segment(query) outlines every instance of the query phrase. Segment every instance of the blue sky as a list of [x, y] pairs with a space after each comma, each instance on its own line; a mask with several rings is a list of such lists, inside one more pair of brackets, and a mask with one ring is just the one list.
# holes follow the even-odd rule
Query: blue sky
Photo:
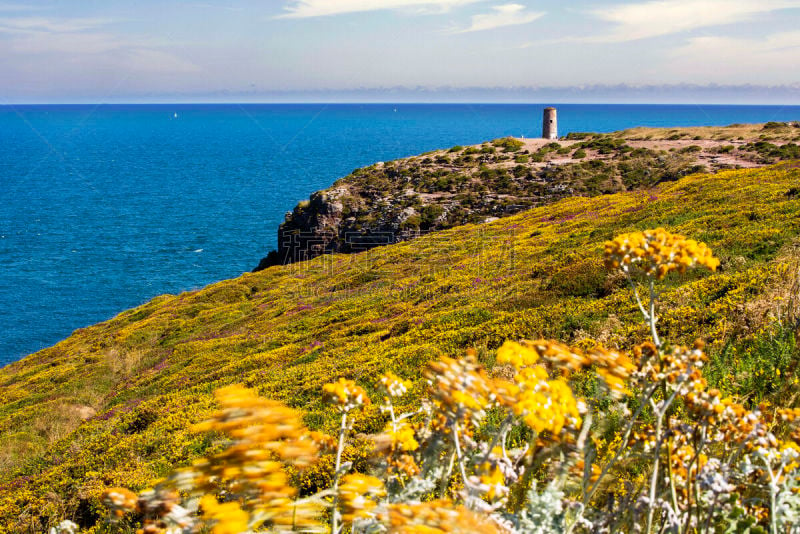
[[366, 89], [404, 87], [409, 94], [446, 86], [452, 94], [465, 87], [496, 88], [535, 87], [700, 84], [786, 86], [800, 95], [800, 0], [657, 0], [608, 2], [523, 0], [251, 0], [214, 1], [126, 0], [0, 0], [0, 102], [262, 99], [267, 95], [354, 94]]

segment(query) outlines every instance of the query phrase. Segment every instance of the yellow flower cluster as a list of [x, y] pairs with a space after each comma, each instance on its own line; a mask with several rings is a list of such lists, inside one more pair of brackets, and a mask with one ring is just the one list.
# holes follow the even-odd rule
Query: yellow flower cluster
[[233, 502], [219, 503], [215, 497], [210, 495], [205, 495], [201, 501], [202, 518], [212, 525], [211, 530], [212, 534], [239, 534], [250, 531], [250, 515], [242, 509], [237, 502]]
[[[680, 493], [682, 497], [687, 497], [689, 482], [693, 481], [699, 471], [706, 465], [708, 458], [706, 454], [698, 454], [693, 446], [687, 443], [680, 446], [675, 447], [670, 456], [672, 476], [676, 478], [676, 491]], [[684, 436], [678, 434], [679, 438]]]
[[[237, 496], [244, 506], [244, 511], [257, 519], [256, 523], [278, 530], [289, 529], [299, 526], [309, 527], [317, 525], [318, 507], [310, 505], [297, 506], [293, 500], [297, 490], [289, 485], [282, 461], [301, 469], [317, 459], [317, 448], [301, 421], [300, 414], [279, 402], [259, 397], [255, 391], [236, 385], [217, 390], [216, 396], [221, 408], [210, 420], [196, 426], [195, 431], [222, 432], [233, 440], [224, 451], [196, 463], [184, 475], [192, 478], [192, 488], [205, 494], [212, 493], [222, 484], [227, 493]], [[217, 510], [207, 498], [208, 510]]]
[[505, 484], [505, 476], [501, 468], [496, 463], [486, 462], [479, 468], [480, 476], [478, 477], [479, 485], [484, 491], [484, 495], [489, 502], [493, 502], [504, 498], [508, 493], [509, 489]]
[[367, 405], [371, 402], [364, 389], [359, 386], [353, 381], [348, 379], [341, 378], [337, 381], [323, 385], [323, 397], [329, 403], [337, 407], [340, 412], [348, 412], [355, 408], [365, 405]]
[[632, 267], [637, 267], [648, 276], [663, 279], [671, 270], [683, 273], [689, 268], [697, 266], [705, 266], [714, 272], [719, 265], [719, 260], [713, 257], [711, 250], [704, 244], [667, 231], [662, 228], [620, 235], [605, 244], [605, 264], [608, 269], [620, 269], [628, 273]]
[[601, 346], [596, 346], [586, 351], [551, 340], [537, 340], [535, 341], [507, 342], [498, 349], [497, 358], [498, 363], [508, 363], [518, 369], [536, 364], [541, 359], [553, 364], [563, 371], [576, 371], [594, 366], [613, 396], [618, 397], [628, 393], [627, 380], [636, 369], [636, 365], [625, 353], [606, 349]]
[[618, 398], [630, 393], [626, 383], [630, 377], [637, 369], [636, 365], [626, 353], [608, 349], [601, 346], [596, 346], [585, 353], [586, 359], [589, 365], [595, 366], [596, 371], [608, 388], [612, 396]]
[[144, 490], [139, 496], [124, 488], [116, 487], [105, 489], [101, 496], [101, 501], [111, 514], [113, 521], [118, 521], [128, 514], [134, 512], [139, 514], [143, 522], [142, 528], [137, 531], [138, 534], [167, 534], [178, 529], [185, 529], [194, 524], [193, 520], [185, 509], [179, 505], [180, 495], [175, 491], [165, 488]]
[[743, 443], [749, 448], [755, 447], [757, 443], [764, 439], [767, 434], [767, 428], [759, 413], [747, 409], [742, 405], [733, 401], [730, 397], [722, 398], [720, 390], [715, 389], [705, 390], [704, 385], [697, 383], [696, 387], [684, 396], [687, 407], [697, 420], [702, 421], [715, 426], [726, 441], [737, 443]]
[[652, 382], [658, 382], [663, 380], [670, 384], [687, 383], [690, 390], [700, 391], [707, 385], [700, 371], [707, 359], [704, 349], [704, 343], [698, 339], [692, 347], [676, 346], [660, 354], [660, 359], [653, 358], [643, 362], [642, 369], [643, 374]]
[[390, 397], [399, 397], [407, 393], [411, 386], [411, 382], [407, 380], [402, 379], [393, 373], [392, 372], [388, 372], [380, 378], [380, 383], [384, 392]]
[[376, 477], [359, 474], [349, 474], [344, 476], [339, 489], [342, 511], [342, 517], [345, 522], [350, 523], [357, 519], [365, 519], [373, 517], [377, 504], [374, 498], [384, 496], [386, 492], [382, 481]]
[[473, 357], [469, 355], [461, 360], [443, 356], [440, 360], [429, 363], [426, 376], [431, 383], [431, 394], [441, 412], [450, 422], [464, 420], [476, 426], [480, 423], [493, 396], [492, 381], [481, 366], [475, 362]]
[[411, 504], [393, 504], [388, 506], [386, 512], [380, 516], [382, 521], [388, 524], [388, 534], [444, 534], [449, 533], [472, 534], [499, 534], [504, 531], [484, 516], [471, 511], [463, 506], [458, 506], [447, 498], [423, 503]]
[[337, 440], [332, 436], [316, 431], [310, 431], [308, 434], [309, 438], [315, 443], [320, 452], [327, 452], [334, 451], [337, 446]]
[[568, 356], [570, 352], [569, 348], [561, 344], [545, 342], [537, 346], [537, 342], [524, 342], [506, 341], [498, 350], [496, 356], [497, 363], [502, 364], [509, 364], [518, 369], [535, 365], [538, 362], [540, 353], [547, 351], [564, 351]]
[[386, 462], [388, 474], [401, 474], [409, 477], [417, 475], [420, 469], [411, 453], [418, 450], [420, 445], [417, 439], [415, 426], [411, 423], [404, 419], [396, 422], [388, 421], [384, 432], [376, 437], [374, 441], [375, 452]]
[[415, 430], [411, 423], [403, 419], [395, 424], [389, 423], [386, 431], [391, 439], [392, 451], [413, 451], [419, 449], [419, 444], [415, 438]]
[[119, 487], [113, 487], [105, 490], [101, 496], [101, 500], [113, 515], [117, 517], [122, 517], [128, 513], [136, 510], [138, 502], [138, 496], [134, 493], [125, 488]]
[[227, 458], [237, 458], [239, 454], [246, 455], [250, 461], [277, 457], [298, 467], [305, 467], [317, 458], [317, 447], [308, 437], [309, 433], [302, 421], [301, 413], [278, 401], [260, 397], [256, 391], [239, 385], [233, 385], [216, 390], [215, 396], [222, 409], [213, 414], [211, 419], [194, 427], [195, 432], [222, 432], [233, 439], [234, 443], [228, 446], [224, 455], [217, 457], [221, 462]]
[[580, 427], [581, 419], [577, 402], [573, 395], [570, 387], [563, 379], [549, 380], [545, 369], [541, 367], [523, 368], [514, 378], [520, 390], [516, 401], [512, 407], [515, 414], [521, 416], [528, 425], [538, 433], [548, 432], [554, 437], [559, 435], [565, 426], [576, 429]]

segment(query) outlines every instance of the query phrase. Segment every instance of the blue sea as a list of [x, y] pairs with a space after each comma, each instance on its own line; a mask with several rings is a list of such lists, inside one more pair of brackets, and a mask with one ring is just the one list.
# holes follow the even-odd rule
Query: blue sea
[[[509, 135], [539, 136], [543, 105], [237, 105], [150, 105], [0, 106], [0, 365], [67, 338], [74, 329], [101, 321], [160, 294], [194, 289], [251, 270], [276, 243], [276, 230], [285, 213], [299, 201], [360, 166], [460, 144], [471, 144]], [[561, 105], [559, 111], [560, 134], [572, 131], [610, 131], [636, 126], [683, 126], [793, 120], [800, 120], [800, 107], [743, 106]]]

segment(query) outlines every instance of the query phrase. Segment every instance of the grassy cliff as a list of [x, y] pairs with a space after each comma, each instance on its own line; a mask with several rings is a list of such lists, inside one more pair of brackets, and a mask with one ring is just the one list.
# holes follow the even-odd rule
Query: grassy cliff
[[437, 231], [465, 224], [476, 224], [576, 195], [591, 196], [637, 190], [699, 172], [755, 167], [800, 158], [800, 126], [796, 123], [768, 123], [760, 124], [671, 129], [639, 128], [606, 134], [574, 132], [559, 140], [503, 138], [473, 146], [460, 146], [364, 167], [338, 180], [329, 188], [314, 193], [290, 212], [278, 229], [278, 250], [272, 252], [259, 263], [258, 269], [309, 259], [325, 253], [363, 251], [373, 247], [413, 239], [421, 232]]
[[[212, 407], [211, 392], [221, 385], [240, 382], [305, 411], [309, 426], [330, 431], [336, 417], [320, 400], [321, 385], [343, 375], [370, 387], [383, 370], [391, 370], [415, 383], [412, 397], [422, 391], [422, 364], [441, 354], [458, 355], [467, 347], [477, 348], [480, 359], [491, 368], [495, 350], [504, 340], [544, 336], [580, 344], [596, 339], [624, 348], [646, 336], [634, 317], [638, 312], [624, 281], [607, 275], [602, 266], [602, 243], [618, 233], [661, 226], [708, 243], [723, 263], [717, 272], [668, 281], [661, 318], [663, 331], [675, 342], [706, 337], [713, 357], [708, 374], [715, 385], [752, 403], [765, 396], [791, 398], [797, 353], [791, 334], [773, 326], [784, 307], [797, 265], [800, 230], [800, 167], [785, 163], [773, 167], [690, 176], [641, 191], [586, 198], [569, 198], [490, 223], [461, 226], [360, 254], [322, 256], [308, 262], [271, 268], [176, 296], [165, 295], [103, 323], [78, 331], [62, 342], [0, 370], [0, 532], [39, 531], [51, 518], [68, 516], [87, 526], [97, 518], [97, 496], [106, 486], [144, 487], [175, 465], [186, 463], [216, 444], [189, 431], [191, 424], [204, 418]], [[356, 424], [356, 432], [378, 432], [382, 419], [374, 406]]]

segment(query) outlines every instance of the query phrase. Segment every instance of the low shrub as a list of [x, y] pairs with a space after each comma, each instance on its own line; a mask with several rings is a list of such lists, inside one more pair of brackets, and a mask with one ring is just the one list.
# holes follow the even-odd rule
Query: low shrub
[[[506, 342], [492, 355], [470, 349], [463, 358], [441, 357], [427, 364], [425, 374], [430, 387], [419, 405], [405, 402], [413, 383], [389, 371], [367, 388], [346, 377], [323, 386], [323, 397], [340, 420], [337, 436], [308, 431], [299, 412], [236, 384], [216, 391], [219, 410], [194, 430], [225, 435], [225, 448], [175, 473], [139, 495], [115, 486], [102, 494], [111, 522], [118, 525], [135, 512], [147, 532], [168, 528], [180, 533], [208, 529], [218, 534], [269, 531], [391, 532], [536, 533], [587, 532], [696, 532], [698, 525], [711, 525], [719, 532], [793, 532], [800, 509], [800, 424], [800, 409], [763, 406], [751, 409], [709, 385], [704, 377], [707, 357], [701, 340], [688, 347], [666, 342], [658, 333], [658, 287], [672, 273], [683, 274], [694, 268], [716, 269], [719, 263], [705, 244], [659, 229], [620, 235], [605, 244], [604, 266], [626, 279], [650, 337], [626, 353], [584, 338], [572, 346], [549, 340]], [[783, 369], [798, 355], [793, 337], [782, 336], [760, 347], [767, 365], [779, 360]], [[448, 319], [481, 327], [493, 314], [478, 309], [466, 317], [455, 314]], [[384, 426], [383, 432], [368, 439], [353, 432], [366, 418]]]

